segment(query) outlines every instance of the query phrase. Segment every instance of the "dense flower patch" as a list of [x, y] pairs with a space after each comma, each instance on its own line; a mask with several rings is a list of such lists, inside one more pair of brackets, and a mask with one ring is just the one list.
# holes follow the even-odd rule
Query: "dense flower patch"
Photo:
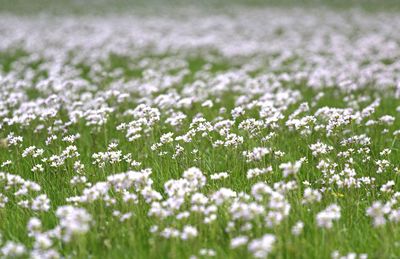
[[371, 14], [355, 12], [265, 9], [237, 9], [220, 15], [191, 10], [173, 15], [151, 16], [105, 16], [20, 17], [2, 14], [0, 20], [0, 205], [0, 257], [45, 258], [267, 258], [394, 258], [400, 256], [400, 211], [399, 172], [400, 52], [400, 16], [393, 14]]

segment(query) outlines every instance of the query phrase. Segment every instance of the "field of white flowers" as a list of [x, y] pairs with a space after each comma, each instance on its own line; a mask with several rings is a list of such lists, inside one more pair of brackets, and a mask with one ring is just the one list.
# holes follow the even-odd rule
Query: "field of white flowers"
[[171, 15], [95, 15], [29, 16], [1, 13], [0, 21], [0, 258], [290, 258], [330, 258], [335, 259], [400, 258], [400, 15], [394, 13], [268, 8], [234, 8], [224, 13], [207, 12], [193, 9], [177, 10]]

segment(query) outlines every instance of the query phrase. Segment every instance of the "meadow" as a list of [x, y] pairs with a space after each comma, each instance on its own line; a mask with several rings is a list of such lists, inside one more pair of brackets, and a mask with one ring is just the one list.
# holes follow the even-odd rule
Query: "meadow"
[[[1, 0], [5, 10], [0, 10], [0, 258], [330, 258], [335, 259], [400, 258], [400, 194], [399, 190], [400, 132], [400, 17], [395, 8], [371, 12], [368, 8], [345, 9], [339, 4], [330, 7], [266, 6], [257, 1], [250, 5], [233, 5], [229, 8], [219, 5], [215, 8], [186, 6], [162, 11], [136, 9], [123, 12], [124, 5], [114, 12], [103, 13], [101, 8], [86, 12], [75, 2], [73, 13], [66, 4], [57, 15], [49, 13], [34, 14], [40, 9], [33, 2], [24, 9], [22, 2], [6, 3]], [[387, 6], [395, 6], [395, 2], [386, 1]]]

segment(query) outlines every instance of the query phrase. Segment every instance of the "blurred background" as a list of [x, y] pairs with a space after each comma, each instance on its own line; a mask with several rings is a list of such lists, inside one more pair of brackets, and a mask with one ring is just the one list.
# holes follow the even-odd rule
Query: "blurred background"
[[56, 15], [69, 14], [98, 14], [114, 12], [147, 12], [145, 13], [161, 12], [175, 9], [192, 7], [197, 8], [206, 9], [212, 12], [222, 9], [237, 8], [242, 6], [251, 7], [269, 6], [273, 7], [292, 8], [298, 7], [307, 8], [311, 7], [314, 8], [318, 7], [338, 9], [350, 9], [354, 8], [372, 12], [381, 11], [390, 11], [395, 12], [400, 11], [400, 0], [0, 0], [0, 13], [13, 13], [29, 15], [34, 15], [43, 13]]

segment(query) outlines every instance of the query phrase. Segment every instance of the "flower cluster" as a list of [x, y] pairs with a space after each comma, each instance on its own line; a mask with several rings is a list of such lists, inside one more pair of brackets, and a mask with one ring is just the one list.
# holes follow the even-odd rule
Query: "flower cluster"
[[[400, 227], [399, 154], [400, 45], [399, 14], [369, 14], [353, 11], [342, 12], [256, 8], [244, 8], [233, 8], [226, 15], [189, 9], [174, 10], [173, 14], [156, 15], [54, 16], [22, 16], [0, 13], [0, 235], [0, 258], [63, 258], [133, 257], [220, 258], [248, 257], [308, 258], [313, 256], [339, 258], [395, 257], [399, 255], [397, 239]], [[358, 245], [352, 252], [346, 249]]]

